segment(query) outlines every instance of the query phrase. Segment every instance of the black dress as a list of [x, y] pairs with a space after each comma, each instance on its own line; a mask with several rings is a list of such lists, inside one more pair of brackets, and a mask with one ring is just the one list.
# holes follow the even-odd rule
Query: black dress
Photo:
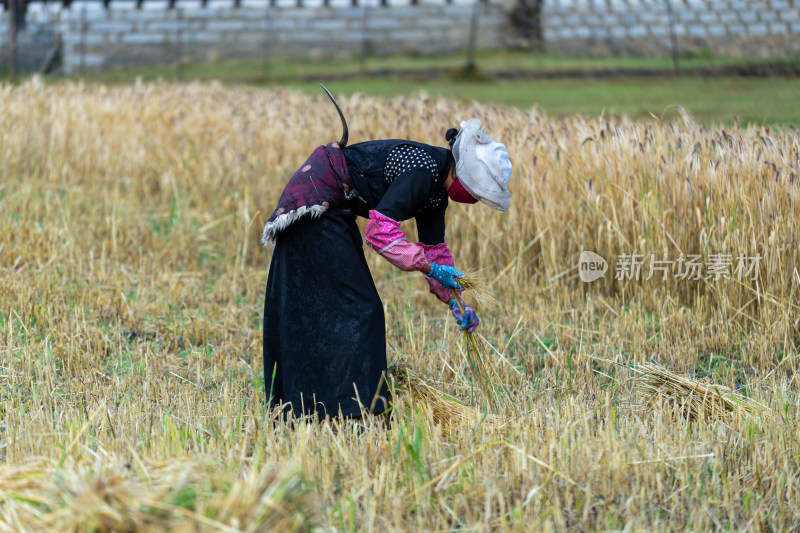
[[383, 307], [364, 256], [361, 236], [356, 224], [356, 216], [368, 217], [371, 209], [398, 221], [416, 218], [420, 242], [432, 245], [444, 242], [446, 195], [442, 185], [454, 160], [449, 150], [408, 141], [392, 140], [366, 142], [347, 147], [343, 150], [349, 176], [349, 200], [344, 204], [331, 204], [317, 217], [303, 216], [276, 234], [265, 297], [263, 354], [266, 390], [270, 408], [282, 404], [296, 416], [311, 415], [356, 417], [365, 412], [383, 412], [388, 406], [388, 389], [384, 380], [387, 367]]

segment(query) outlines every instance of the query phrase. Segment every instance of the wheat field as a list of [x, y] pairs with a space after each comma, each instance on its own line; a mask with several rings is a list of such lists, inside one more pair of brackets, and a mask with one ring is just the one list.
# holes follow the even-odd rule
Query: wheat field
[[[478, 307], [482, 322], [476, 334], [505, 406], [489, 410], [485, 390], [471, 381], [465, 345], [446, 307], [431, 296], [421, 275], [398, 272], [371, 251], [366, 254], [385, 306], [389, 360], [409, 366], [466, 409], [458, 421], [439, 425], [430, 403], [399, 392], [390, 429], [375, 421], [286, 424], [265, 410], [260, 328], [270, 250], [259, 247], [260, 231], [288, 178], [314, 147], [339, 138], [338, 119], [322, 91], [316, 98], [291, 91], [229, 88], [216, 84], [49, 85], [35, 79], [0, 90], [0, 531], [342, 531], [787, 530], [800, 528], [800, 420], [798, 358], [800, 343], [800, 135], [796, 129], [697, 125], [682, 108], [644, 122], [618, 117], [549, 118], [545, 112], [418, 97], [386, 100], [360, 95], [339, 100], [351, 125], [351, 141], [401, 137], [444, 146], [444, 130], [474, 115], [494, 138], [507, 144], [514, 166], [511, 211], [504, 215], [482, 205], [452, 205], [448, 212], [447, 236], [458, 267], [479, 268], [495, 303]], [[685, 413], [697, 386], [702, 383], [705, 397], [725, 388], [758, 409]], [[681, 376], [687, 391], [676, 400], [641, 377], [653, 364]], [[670, 260], [670, 275], [626, 276], [624, 257]], [[589, 284], [579, 280], [581, 252], [592, 251], [609, 261], [607, 276]], [[680, 276], [681, 257], [724, 266], [731, 275]], [[740, 258], [757, 258], [744, 276], [734, 274]]]

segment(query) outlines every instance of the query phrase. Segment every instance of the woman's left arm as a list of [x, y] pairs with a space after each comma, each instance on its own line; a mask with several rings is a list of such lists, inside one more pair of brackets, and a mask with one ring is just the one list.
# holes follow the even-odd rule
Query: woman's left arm
[[[439, 209], [418, 213], [416, 219], [419, 242], [417, 244], [423, 248], [426, 257], [429, 262], [454, 267], [455, 263], [445, 238], [445, 211], [448, 204], [444, 203]], [[449, 304], [453, 299], [453, 291], [445, 287], [431, 277], [426, 277], [431, 291], [442, 303]]]
[[[433, 263], [445, 265], [454, 266], [454, 260], [446, 242], [444, 238], [445, 222], [444, 209], [418, 214], [416, 218], [419, 238], [419, 244], [425, 251], [426, 258]], [[448, 305], [460, 328], [472, 332], [477, 328], [480, 322], [477, 313], [473, 308], [462, 301], [459, 303], [454, 297], [454, 291], [445, 287], [431, 277], [426, 277], [431, 291], [439, 300]], [[460, 300], [462, 290], [456, 291]]]

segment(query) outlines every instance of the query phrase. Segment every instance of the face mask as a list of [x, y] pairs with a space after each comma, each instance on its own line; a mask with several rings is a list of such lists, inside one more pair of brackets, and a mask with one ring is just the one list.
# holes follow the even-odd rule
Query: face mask
[[478, 199], [474, 198], [461, 184], [458, 178], [455, 178], [447, 191], [448, 195], [453, 201], [461, 203], [472, 204], [478, 202]]

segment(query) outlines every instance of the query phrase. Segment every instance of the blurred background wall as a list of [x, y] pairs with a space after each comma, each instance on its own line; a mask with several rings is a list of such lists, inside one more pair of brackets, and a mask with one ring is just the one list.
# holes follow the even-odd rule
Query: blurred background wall
[[664, 55], [671, 52], [675, 43], [682, 53], [707, 51], [715, 55], [743, 57], [782, 57], [800, 53], [800, 0], [546, 0], [543, 4], [542, 16], [543, 34], [548, 49], [571, 54], [577, 53], [595, 55]]
[[413, 53], [434, 54], [465, 49], [472, 24], [476, 25], [474, 46], [480, 49], [527, 48], [582, 55], [658, 55], [707, 51], [719, 55], [755, 57], [780, 57], [800, 54], [800, 0], [311, 0], [102, 0], [56, 1], [5, 0], [0, 20], [0, 47], [4, 61], [11, 52], [12, 18], [16, 21], [17, 55], [20, 70], [60, 70], [65, 73], [104, 70], [115, 66], [161, 64], [278, 55], [304, 57], [330, 57], [359, 54]]

